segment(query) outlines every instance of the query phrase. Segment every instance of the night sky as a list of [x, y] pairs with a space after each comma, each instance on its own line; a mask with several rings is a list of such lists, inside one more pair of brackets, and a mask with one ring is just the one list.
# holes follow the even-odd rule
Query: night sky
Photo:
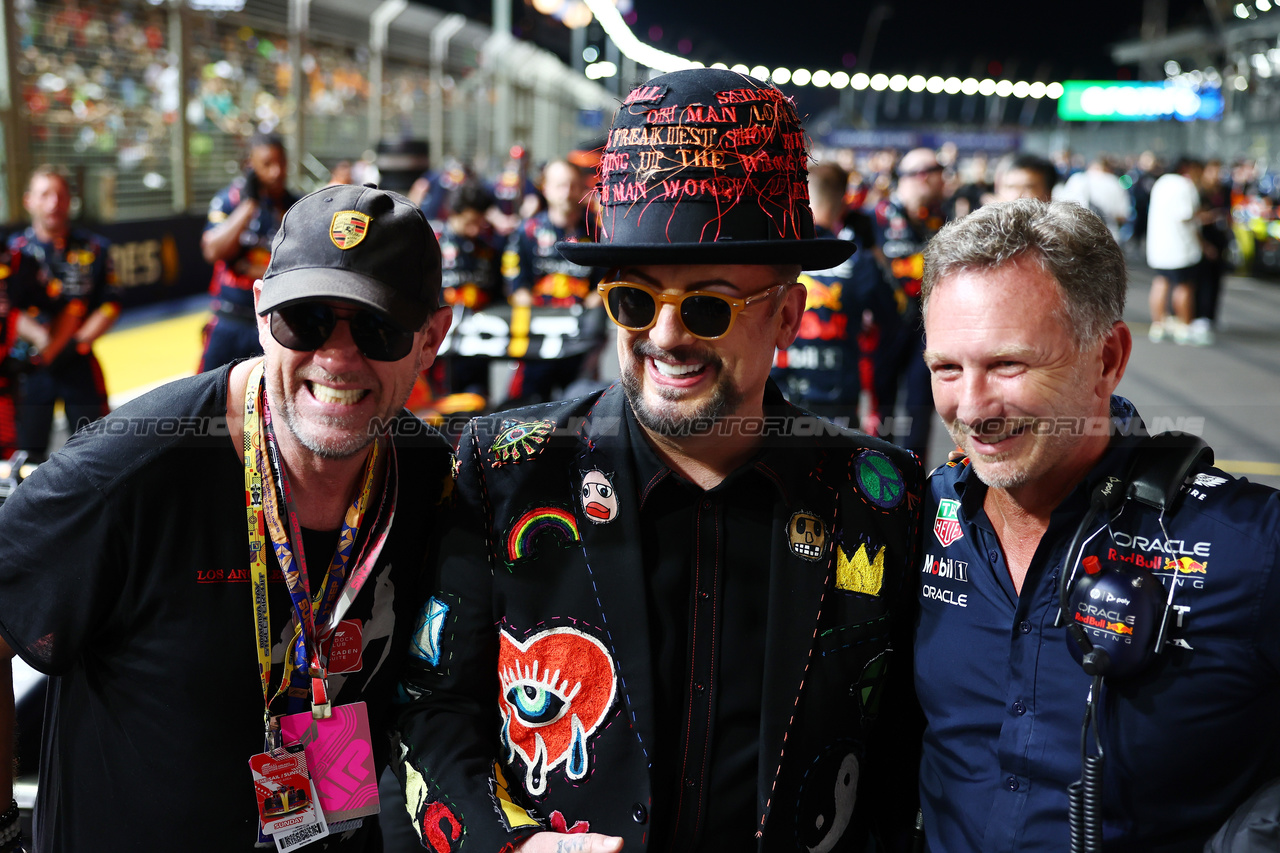
[[[633, 0], [636, 20], [631, 29], [647, 42], [652, 25], [663, 28], [658, 47], [679, 54], [679, 41], [687, 38], [693, 59], [778, 67], [916, 74], [1054, 80], [1136, 75], [1136, 69], [1117, 69], [1109, 54], [1110, 44], [1138, 37], [1143, 0], [1069, 0], [1065, 2], [976, 0], [953, 2], [899, 0], [885, 4], [893, 10], [881, 27], [869, 63], [857, 61], [871, 8], [871, 0], [844, 2], [723, 0]], [[1203, 0], [1169, 0], [1169, 28], [1208, 21]]]

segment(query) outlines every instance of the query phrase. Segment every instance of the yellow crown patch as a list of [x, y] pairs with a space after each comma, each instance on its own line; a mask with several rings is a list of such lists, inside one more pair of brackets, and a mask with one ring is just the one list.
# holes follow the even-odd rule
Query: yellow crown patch
[[335, 246], [342, 250], [351, 249], [358, 244], [366, 237], [370, 216], [353, 210], [345, 210], [334, 213], [330, 231], [330, 237]]
[[881, 546], [872, 561], [868, 556], [868, 551], [865, 544], [860, 544], [852, 558], [848, 556], [843, 547], [839, 547], [837, 554], [837, 576], [835, 585], [837, 589], [877, 596], [880, 594], [883, 580], [885, 547]]

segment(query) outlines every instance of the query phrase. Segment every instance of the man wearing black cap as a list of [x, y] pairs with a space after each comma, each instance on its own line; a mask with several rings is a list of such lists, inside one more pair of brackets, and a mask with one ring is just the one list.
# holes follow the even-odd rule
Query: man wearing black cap
[[464, 837], [475, 850], [695, 850], [860, 850], [872, 828], [888, 836], [911, 825], [914, 751], [897, 749], [911, 724], [909, 580], [921, 477], [917, 461], [895, 447], [836, 428], [787, 405], [768, 378], [774, 351], [793, 340], [806, 302], [799, 271], [831, 268], [850, 256], [852, 243], [815, 239], [806, 193], [804, 134], [791, 102], [776, 89], [730, 71], [692, 70], [656, 77], [628, 95], [617, 115], [600, 165], [600, 242], [560, 245], [569, 260], [611, 270], [600, 289], [618, 332], [622, 385], [575, 401], [518, 410], [471, 423], [461, 439], [457, 521], [447, 535], [439, 583], [422, 614], [405, 689], [413, 700], [400, 723], [408, 806], [426, 847], [444, 851]]
[[[371, 187], [334, 186], [305, 197], [287, 212], [273, 246], [272, 262], [253, 290], [264, 355], [156, 389], [74, 437], [14, 493], [0, 511], [0, 652], [6, 682], [12, 654], [52, 677], [46, 712], [35, 835], [40, 850], [252, 850], [259, 839], [259, 797], [267, 813], [302, 815], [317, 798], [330, 834], [307, 849], [379, 850], [376, 810], [360, 800], [389, 760], [386, 731], [395, 684], [424, 593], [421, 567], [433, 540], [433, 515], [451, 483], [449, 446], [401, 408], [416, 377], [433, 359], [450, 317], [439, 305], [440, 251], [424, 216], [406, 198]], [[256, 782], [249, 769], [252, 756], [302, 738], [313, 783]], [[0, 767], [12, 740], [10, 692], [0, 689]], [[316, 822], [291, 831], [322, 834]]]

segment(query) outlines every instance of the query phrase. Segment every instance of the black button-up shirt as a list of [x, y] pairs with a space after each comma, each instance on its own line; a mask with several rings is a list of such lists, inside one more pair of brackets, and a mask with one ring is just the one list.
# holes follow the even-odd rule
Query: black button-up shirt
[[778, 484], [758, 467], [760, 458], [739, 468], [713, 489], [704, 490], [673, 471], [657, 457], [628, 407], [627, 419], [640, 494], [641, 539], [652, 649], [656, 746], [651, 755], [653, 850], [754, 849], [758, 814], [756, 801], [767, 600], [774, 502], [778, 497]]

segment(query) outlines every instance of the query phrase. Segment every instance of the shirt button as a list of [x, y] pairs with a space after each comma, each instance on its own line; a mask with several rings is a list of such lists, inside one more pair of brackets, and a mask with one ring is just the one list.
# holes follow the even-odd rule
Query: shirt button
[[1024, 715], [1027, 709], [1025, 704], [1020, 701], [1015, 701], [1012, 707], [1015, 714], [1019, 716]]
[[710, 500], [704, 500], [702, 503], [702, 507], [705, 511], [705, 509], [710, 509], [712, 504]]
[[1022, 633], [1027, 634], [1031, 633], [1032, 629], [1032, 625], [1029, 620], [1024, 620], [1020, 622], [1019, 627]]
[[709, 592], [705, 590], [700, 590], [698, 593], [699, 597], [706, 600], [709, 596]]
[[993, 562], [997, 562], [999, 559], [999, 551], [993, 549], [988, 552], [989, 559]]
[[1005, 784], [1006, 788], [1011, 792], [1016, 792], [1020, 786], [1017, 778], [1013, 776], [1006, 777]]
[[705, 688], [704, 684], [700, 683], [696, 683], [693, 685], [696, 693], [701, 694]]
[[695, 787], [695, 780], [690, 777], [686, 777], [685, 782], [686, 787], [691, 788]]
[[647, 821], [647, 810], [644, 805], [638, 803], [634, 803], [632, 809], [632, 817], [633, 821], [639, 824], [645, 824]]

